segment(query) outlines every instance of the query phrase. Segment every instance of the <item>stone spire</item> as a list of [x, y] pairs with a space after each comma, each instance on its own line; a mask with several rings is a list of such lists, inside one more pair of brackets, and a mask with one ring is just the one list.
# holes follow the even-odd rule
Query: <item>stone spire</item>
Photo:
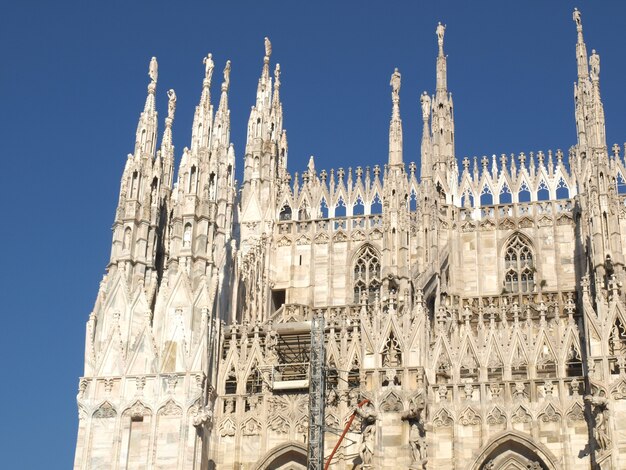
[[212, 148], [217, 148], [221, 146], [227, 147], [230, 141], [230, 111], [228, 107], [228, 94], [230, 82], [230, 77], [231, 63], [229, 59], [225, 64], [224, 73], [224, 80], [221, 86], [221, 93], [219, 105], [215, 117], [213, 133], [213, 137]]
[[137, 158], [142, 157], [154, 156], [155, 149], [158, 123], [157, 118], [158, 115], [155, 108], [155, 95], [157, 86], [158, 72], [158, 65], [156, 57], [152, 57], [149, 66], [149, 73], [150, 81], [147, 91], [148, 92], [143, 111], [140, 116], [137, 128], [134, 156]]
[[436, 83], [437, 94], [441, 93], [446, 94], [447, 92], [447, 59], [444, 53], [443, 45], [444, 41], [445, 29], [446, 27], [439, 22], [436, 30], [436, 34], [438, 38], [438, 49]]
[[576, 53], [577, 57], [578, 79], [574, 87], [575, 108], [578, 137], [578, 145], [579, 151], [588, 154], [588, 148], [597, 149], [603, 149], [602, 153], [604, 157], [606, 153], [605, 117], [600, 92], [600, 56], [593, 49], [591, 56], [587, 59], [587, 49], [584, 41], [581, 14], [576, 8], [573, 13], [573, 19], [576, 25], [577, 33]]
[[606, 142], [605, 117], [600, 92], [600, 58], [594, 49], [587, 59], [587, 49], [584, 41], [580, 10], [574, 9], [573, 16], [577, 31], [576, 53], [577, 57], [578, 79], [574, 86], [575, 114], [578, 140], [576, 147], [574, 166], [581, 189], [580, 202], [582, 209], [588, 212], [590, 221], [587, 252], [591, 275], [597, 288], [606, 290], [613, 274], [617, 275], [620, 282], [624, 279], [624, 260], [621, 237], [619, 235], [619, 223], [614, 217], [607, 217], [607, 213], [615, 213], [620, 203], [616, 195], [610, 178], [611, 170]]
[[439, 23], [436, 29], [436, 33], [438, 40], [438, 51], [436, 75], [436, 93], [433, 99], [431, 128], [432, 138], [432, 167], [440, 174], [440, 179], [445, 180], [450, 184], [456, 184], [456, 176], [458, 172], [455, 158], [454, 141], [454, 125], [452, 95], [447, 90], [447, 58], [444, 53], [443, 44], [446, 26]]
[[165, 223], [162, 209], [169, 198], [173, 168], [173, 150], [171, 132], [176, 99], [173, 89], [169, 91], [169, 111], [161, 149], [155, 156], [157, 135], [157, 113], [155, 107], [155, 97], [158, 74], [158, 64], [155, 57], [150, 60], [148, 94], [144, 108], [140, 116], [136, 134], [135, 152], [128, 155], [121, 181], [119, 201], [113, 225], [113, 239], [109, 268], [112, 272], [121, 267], [124, 272], [129, 286], [134, 286], [141, 282], [150, 296], [156, 288], [159, 260], [162, 255], [162, 240]]
[[577, 39], [576, 50], [578, 70], [578, 77], [579, 81], [588, 77], [588, 71], [587, 52], [585, 43], [583, 37], [583, 29], [582, 25], [581, 12], [575, 7], [573, 14], [573, 19], [576, 25], [577, 31]]
[[420, 100], [422, 112], [423, 128], [421, 146], [421, 177], [422, 179], [431, 177], [432, 169], [432, 144], [430, 132], [430, 125], [429, 127], [431, 112], [431, 98], [425, 90], [421, 96]]
[[202, 60], [205, 67], [205, 76], [203, 83], [200, 101], [196, 108], [193, 121], [191, 147], [191, 152], [196, 152], [201, 148], [205, 148], [209, 147], [213, 115], [213, 108], [211, 104], [210, 88], [212, 81], [212, 77], [214, 68], [214, 64], [211, 52]]
[[174, 158], [174, 149], [172, 135], [172, 128], [176, 107], [177, 98], [175, 90], [171, 89], [167, 91], [168, 101], [168, 115], [165, 120], [165, 130], [161, 142], [161, 148], [157, 155], [157, 162], [163, 166], [163, 179], [162, 183], [169, 191], [173, 182]]
[[401, 84], [401, 75], [396, 67], [394, 72], [391, 76], [390, 85], [392, 89], [392, 115], [390, 123], [389, 138], [389, 165], [392, 166], [402, 165], [403, 163], [402, 147], [403, 143], [402, 132], [402, 122], [400, 116], [400, 99], [399, 95]]
[[[255, 105], [251, 109], [248, 124], [248, 130], [245, 151], [240, 220], [244, 222], [242, 232], [242, 246], [246, 245], [248, 239], [258, 237], [265, 232], [277, 215], [274, 209], [274, 205], [280, 185], [280, 180], [285, 174], [287, 141], [283, 125], [282, 105], [280, 101], [281, 69], [277, 63], [274, 74], [274, 87], [270, 73], [270, 59], [272, 52], [272, 46], [269, 38], [264, 38], [265, 51], [262, 72], [258, 82]], [[257, 227], [253, 230], [248, 230], [247, 227]]]

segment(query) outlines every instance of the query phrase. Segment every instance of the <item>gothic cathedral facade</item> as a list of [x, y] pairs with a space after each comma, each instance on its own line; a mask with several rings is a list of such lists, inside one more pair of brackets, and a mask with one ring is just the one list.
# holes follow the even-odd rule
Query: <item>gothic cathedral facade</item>
[[172, 135], [177, 96], [171, 89], [164, 132], [157, 147], [156, 89], [159, 65], [152, 59], [146, 104], [139, 118], [134, 151], [126, 160], [114, 222], [111, 257], [86, 326], [85, 364], [77, 398], [79, 422], [74, 469], [320, 469], [323, 456], [335, 469], [626, 469], [626, 313], [623, 245], [626, 241], [626, 168], [617, 145], [607, 148], [598, 54], [586, 52], [580, 12], [575, 11], [577, 76], [574, 92], [577, 140], [565, 156], [562, 150], [457, 161], [452, 97], [447, 88], [444, 25], [437, 26], [436, 92], [421, 95], [423, 126], [420, 167], [403, 162], [399, 71], [392, 73], [388, 162], [381, 166], [318, 171], [313, 156], [300, 174], [287, 172], [288, 147], [280, 95], [280, 66], [271, 73], [271, 43], [266, 39], [262, 71], [248, 123], [242, 185], [235, 183], [235, 151], [230, 139], [229, 82], [231, 65], [227, 62], [216, 111], [210, 95], [215, 63], [207, 55], [200, 102], [195, 109], [190, 147], [184, 149], [175, 177]]

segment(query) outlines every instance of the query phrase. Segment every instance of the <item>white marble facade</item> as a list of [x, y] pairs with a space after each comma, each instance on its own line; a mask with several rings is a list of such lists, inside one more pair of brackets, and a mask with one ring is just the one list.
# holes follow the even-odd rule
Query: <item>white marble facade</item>
[[[421, 95], [423, 126], [420, 167], [403, 161], [399, 71], [390, 80], [392, 106], [387, 164], [319, 172], [312, 157], [301, 174], [287, 172], [287, 140], [280, 97], [280, 66], [271, 71], [271, 43], [266, 39], [262, 72], [248, 125], [242, 186], [236, 188], [228, 102], [230, 63], [226, 63], [217, 110], [211, 98], [214, 60], [207, 55], [200, 101], [195, 111], [191, 144], [183, 150], [175, 180], [172, 134], [177, 95], [170, 89], [165, 130], [157, 149], [157, 60], [150, 61], [147, 101], [139, 119], [135, 148], [126, 161], [114, 223], [111, 259], [87, 323], [85, 367], [78, 394], [79, 427], [74, 469], [297, 469], [307, 467], [309, 323], [314, 314], [326, 317], [326, 426], [343, 430], [360, 400], [368, 399], [333, 458], [331, 468], [422, 469], [626, 469], [626, 308], [623, 287], [625, 276], [622, 243], [626, 243], [626, 170], [619, 146], [607, 147], [597, 53], [587, 54], [580, 13], [574, 12], [578, 74], [575, 90], [577, 140], [565, 156], [561, 150], [463, 160], [459, 169], [454, 147], [453, 102], [447, 88], [443, 25], [437, 25], [436, 93]], [[327, 457], [339, 438], [328, 430], [325, 441]]]

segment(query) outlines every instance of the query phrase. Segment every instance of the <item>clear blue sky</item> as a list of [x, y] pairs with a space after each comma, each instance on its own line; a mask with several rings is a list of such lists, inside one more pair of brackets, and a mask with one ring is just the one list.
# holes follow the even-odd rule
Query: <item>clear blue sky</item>
[[609, 144], [626, 141], [624, 78], [626, 74], [626, 2], [618, 1], [369, 2], [365, 1], [258, 2], [66, 1], [16, 1], [4, 5], [0, 17], [0, 92], [0, 166], [4, 191], [1, 288], [2, 327], [0, 352], [3, 359], [1, 465], [8, 469], [68, 469], [73, 459], [77, 422], [75, 397], [83, 360], [85, 326], [110, 250], [111, 227], [125, 158], [132, 151], [137, 120], [145, 99], [148, 61], [153, 54], [159, 58], [158, 104], [163, 131], [167, 88], [175, 88], [179, 99], [173, 135], [179, 159], [182, 148], [189, 144], [191, 122], [203, 79], [202, 57], [213, 52], [218, 86], [224, 62], [232, 59], [230, 99], [234, 141], [240, 173], [249, 108], [253, 103], [263, 55], [263, 36], [272, 38], [274, 62], [282, 63], [282, 97], [289, 140], [289, 170], [302, 171], [312, 153], [319, 169], [383, 163], [387, 160], [388, 125], [391, 111], [389, 77], [395, 66], [402, 72], [401, 108], [404, 125], [404, 161], [417, 160], [421, 130], [419, 95], [423, 90], [434, 91], [437, 20], [445, 24], [450, 88], [454, 95], [458, 157], [567, 148], [575, 142], [572, 84], [576, 77], [574, 44], [577, 36], [571, 17], [575, 4], [582, 10], [587, 48], [596, 48], [602, 57], [601, 86], [605, 106]]

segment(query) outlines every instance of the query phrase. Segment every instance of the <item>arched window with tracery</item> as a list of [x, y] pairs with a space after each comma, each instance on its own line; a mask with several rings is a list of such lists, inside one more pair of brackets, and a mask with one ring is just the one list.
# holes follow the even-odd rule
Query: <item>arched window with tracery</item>
[[505, 266], [505, 278], [504, 287], [507, 293], [525, 293], [534, 291], [536, 269], [534, 263], [534, 256], [529, 241], [520, 234], [515, 234], [508, 243], [504, 252]]
[[354, 266], [354, 303], [360, 303], [363, 295], [367, 296], [369, 302], [373, 302], [377, 295], [380, 296], [381, 280], [381, 266], [379, 256], [376, 250], [371, 245], [366, 245], [360, 251], [356, 259]]

